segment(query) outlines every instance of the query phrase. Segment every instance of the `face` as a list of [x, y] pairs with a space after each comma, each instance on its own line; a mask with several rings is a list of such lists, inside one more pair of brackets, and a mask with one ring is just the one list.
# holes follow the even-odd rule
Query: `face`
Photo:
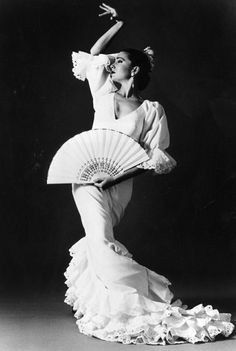
[[113, 63], [110, 67], [112, 71], [111, 73], [111, 77], [113, 81], [121, 82], [122, 81], [129, 79], [131, 75], [132, 65], [131, 61], [129, 60], [128, 53], [124, 52], [121, 52], [117, 55], [115, 63]]

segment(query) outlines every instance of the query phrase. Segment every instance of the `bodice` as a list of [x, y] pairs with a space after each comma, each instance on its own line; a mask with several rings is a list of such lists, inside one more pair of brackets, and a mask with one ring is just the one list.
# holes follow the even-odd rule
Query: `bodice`
[[114, 98], [117, 88], [110, 77], [106, 67], [111, 64], [109, 56], [103, 54], [97, 55], [92, 55], [81, 51], [72, 53], [73, 67], [73, 72], [76, 77], [81, 80], [87, 79], [93, 99], [93, 104], [95, 112], [92, 128], [106, 128], [116, 130], [129, 136], [138, 141], [148, 154], [151, 159], [138, 165], [139, 168], [152, 169], [159, 174], [170, 172], [176, 165], [176, 161], [164, 150], [169, 147], [169, 134], [167, 121], [164, 109], [157, 101], [144, 100], [138, 108], [124, 116], [118, 119], [115, 118]]
[[145, 112], [143, 107], [145, 100], [142, 103], [138, 108], [124, 116], [116, 120], [115, 114], [114, 103], [114, 98], [115, 92], [111, 92], [113, 93], [107, 94], [102, 96], [96, 104], [95, 109], [94, 120], [92, 128], [108, 128], [119, 131], [131, 137], [137, 141], [139, 141], [143, 126], [145, 116]]

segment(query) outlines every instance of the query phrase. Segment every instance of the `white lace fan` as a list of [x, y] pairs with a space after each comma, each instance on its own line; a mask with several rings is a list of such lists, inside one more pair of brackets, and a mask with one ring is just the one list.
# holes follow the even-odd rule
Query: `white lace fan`
[[83, 183], [93, 183], [93, 179], [99, 176], [109, 175], [114, 176], [120, 174], [129, 169], [149, 159], [148, 155], [142, 147], [134, 140], [130, 137], [120, 132], [109, 129], [92, 129], [92, 130], [80, 133], [71, 138], [62, 145], [55, 155], [49, 167], [47, 182], [48, 184]]

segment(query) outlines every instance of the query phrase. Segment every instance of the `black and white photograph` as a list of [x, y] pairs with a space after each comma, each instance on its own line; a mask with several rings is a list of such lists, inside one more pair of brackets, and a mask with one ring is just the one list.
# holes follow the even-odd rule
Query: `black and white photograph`
[[151, 346], [158, 350], [173, 351], [233, 351], [236, 347], [236, 57], [236, 0], [108, 0], [104, 2], [96, 0], [0, 0], [0, 92], [1, 171], [0, 320], [0, 351], [76, 351], [149, 350]]

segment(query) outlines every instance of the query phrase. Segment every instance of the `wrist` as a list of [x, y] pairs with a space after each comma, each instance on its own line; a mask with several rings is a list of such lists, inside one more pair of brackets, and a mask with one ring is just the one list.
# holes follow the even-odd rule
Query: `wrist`
[[123, 23], [124, 22], [123, 19], [122, 19], [118, 16], [112, 16], [111, 19], [111, 21], [115, 21], [117, 23], [122, 22]]

